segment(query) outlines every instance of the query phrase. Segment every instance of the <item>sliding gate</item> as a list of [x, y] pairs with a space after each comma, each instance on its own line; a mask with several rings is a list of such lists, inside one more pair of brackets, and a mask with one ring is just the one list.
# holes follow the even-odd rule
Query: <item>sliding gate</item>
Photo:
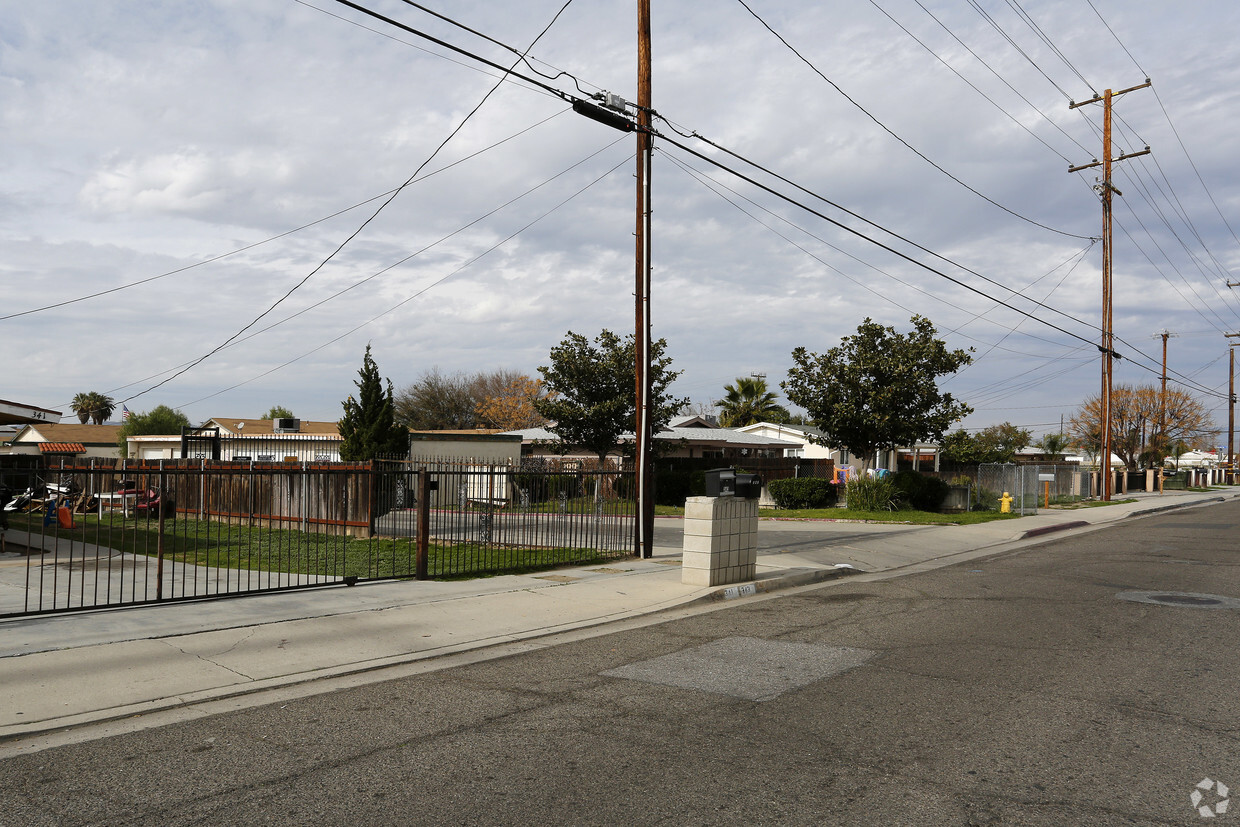
[[631, 555], [634, 549], [633, 473], [621, 470], [531, 470], [493, 465], [399, 462], [272, 465], [164, 461], [104, 468], [77, 466], [5, 472], [0, 483], [16, 499], [4, 513], [7, 526], [0, 535], [0, 617], [228, 596], [395, 578], [468, 577], [605, 561]]

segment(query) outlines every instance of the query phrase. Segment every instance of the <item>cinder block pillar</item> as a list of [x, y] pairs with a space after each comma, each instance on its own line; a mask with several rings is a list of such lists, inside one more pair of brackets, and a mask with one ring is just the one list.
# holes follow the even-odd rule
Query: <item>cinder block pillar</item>
[[686, 500], [682, 565], [682, 582], [689, 585], [706, 586], [724, 585], [752, 580], [756, 577], [756, 542], [758, 519], [758, 500], [726, 496], [722, 497], [691, 497]]

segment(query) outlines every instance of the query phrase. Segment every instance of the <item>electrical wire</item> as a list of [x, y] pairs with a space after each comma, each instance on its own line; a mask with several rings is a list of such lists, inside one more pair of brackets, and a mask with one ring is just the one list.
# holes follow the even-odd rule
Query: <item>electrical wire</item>
[[[1070, 159], [1050, 144], [971, 81], [935, 51], [875, 0], [869, 0], [873, 6], [945, 67], [1019, 127], [1067, 163], [1071, 164]], [[1014, 87], [987, 62], [975, 53], [918, 0], [917, 4], [937, 23], [1001, 82], [1034, 111], [1083, 151], [1087, 151], [1081, 144]]]
[[184, 404], [188, 406], [205, 401], [270, 375], [324, 349], [388, 315], [418, 298], [437, 286], [457, 275], [470, 266], [557, 211], [562, 207], [609, 176], [629, 162], [631, 158], [627, 157], [606, 172], [548, 210], [490, 247], [462, 264], [447, 274], [432, 282], [396, 304], [356, 326], [310, 350], [277, 366], [257, 375], [216, 392]]
[[[724, 189], [769, 215], [863, 266], [907, 288], [957, 310], [959, 305], [897, 276], [846, 251], [807, 229], [774, 212], [724, 184], [707, 176], [673, 155], [662, 153], [666, 158], [685, 173], [770, 232], [815, 260], [831, 271], [887, 302], [912, 315], [919, 311], [904, 305], [833, 265], [802, 245], [750, 213], [716, 188]], [[960, 332], [958, 328], [949, 332], [984, 346], [1003, 350], [1026, 357], [1030, 355], [1027, 351], [1011, 350]], [[1053, 345], [1060, 343], [1027, 333], [1020, 334]], [[1004, 328], [1010, 336], [1014, 328]], [[988, 320], [992, 324], [1003, 328], [999, 323]], [[977, 314], [975, 320], [985, 314]]]
[[[120, 404], [133, 400], [177, 378], [197, 366], [255, 325], [314, 276], [351, 242], [403, 191], [412, 183], [417, 176], [464, 127], [506, 80], [508, 76], [506, 72], [437, 147], [397, 189], [355, 230], [312, 270], [282, 296], [256, 317], [222, 343], [174, 374], [147, 388], [122, 400]], [[540, 40], [559, 16], [558, 12], [555, 17], [535, 38], [526, 52]], [[336, 0], [347, 6], [361, 9], [346, 0]], [[573, 1], [566, 0], [564, 7]]]
[[833, 88], [851, 104], [892, 137], [923, 160], [955, 182], [985, 201], [1019, 219], [1047, 231], [1075, 238], [1083, 237], [1066, 231], [1051, 227], [1026, 216], [992, 199], [959, 178], [928, 157], [881, 121], [828, 77], [794, 47], [743, 0], [736, 1], [790, 51]]
[[[183, 267], [100, 291], [47, 305], [0, 316], [1, 321], [41, 312], [108, 295], [178, 274], [239, 254], [302, 231], [345, 214], [353, 210], [394, 193], [395, 189], [376, 195], [326, 216], [259, 241], [222, 253], [214, 255]], [[567, 110], [561, 110], [503, 139], [417, 178], [413, 183], [419, 183], [500, 146], [564, 114]]]

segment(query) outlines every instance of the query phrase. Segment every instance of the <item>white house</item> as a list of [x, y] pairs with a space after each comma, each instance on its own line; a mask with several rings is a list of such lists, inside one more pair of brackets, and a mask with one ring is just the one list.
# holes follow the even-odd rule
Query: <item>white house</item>
[[[698, 457], [740, 460], [747, 457], [761, 458], [789, 456], [787, 451], [798, 448], [799, 443], [733, 429], [720, 428], [701, 416], [677, 418], [665, 429], [654, 435], [654, 439], [664, 443], [661, 455], [668, 457]], [[559, 437], [544, 427], [507, 432], [522, 437], [522, 454], [536, 456], [561, 456], [550, 446], [559, 442]], [[623, 433], [612, 453], [620, 454], [624, 444], [632, 443], [636, 438], [633, 433]], [[563, 456], [573, 458], [594, 458], [593, 454], [580, 449]]]

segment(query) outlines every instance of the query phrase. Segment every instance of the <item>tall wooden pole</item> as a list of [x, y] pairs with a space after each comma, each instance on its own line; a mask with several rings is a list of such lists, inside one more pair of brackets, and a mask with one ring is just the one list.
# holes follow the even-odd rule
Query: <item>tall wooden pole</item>
[[1235, 373], [1234, 369], [1235, 359], [1235, 349], [1232, 345], [1229, 349], [1230, 360], [1229, 375], [1228, 436], [1228, 448], [1227, 481], [1230, 484], [1235, 482], [1235, 469], [1233, 465], [1235, 453], [1234, 439], [1235, 387]]
[[1101, 441], [1100, 453], [1103, 477], [1102, 501], [1110, 501], [1112, 492], [1111, 453], [1111, 403], [1113, 358], [1112, 297], [1111, 293], [1112, 263], [1112, 169], [1111, 134], [1112, 89], [1106, 89], [1103, 96], [1104, 114], [1103, 139], [1103, 181], [1102, 192], [1103, 214], [1102, 336], [1101, 347], [1103, 352], [1102, 369], [1101, 421], [1100, 425]]
[[1092, 103], [1102, 102], [1104, 107], [1103, 130], [1103, 160], [1069, 167], [1069, 173], [1101, 165], [1103, 169], [1103, 178], [1098, 188], [1101, 193], [1103, 209], [1103, 277], [1102, 294], [1103, 302], [1100, 349], [1102, 353], [1102, 367], [1100, 417], [1100, 470], [1102, 478], [1102, 499], [1109, 502], [1112, 491], [1111, 450], [1111, 415], [1112, 375], [1114, 351], [1112, 304], [1112, 194], [1121, 194], [1112, 183], [1112, 160], [1121, 160], [1149, 153], [1149, 146], [1141, 151], [1125, 154], [1112, 159], [1112, 97], [1150, 86], [1148, 78], [1145, 83], [1113, 93], [1111, 89], [1106, 89], [1104, 93], [1084, 102], [1070, 102], [1070, 109]]
[[635, 436], [636, 444], [635, 470], [637, 479], [635, 551], [638, 557], [649, 558], [653, 552], [653, 467], [651, 449], [652, 433], [650, 413], [651, 394], [650, 359], [651, 326], [650, 309], [650, 222], [651, 204], [650, 185], [652, 154], [651, 123], [650, 111], [652, 106], [651, 81], [650, 0], [638, 0], [638, 76], [636, 177], [637, 181], [637, 207], [635, 271], [635, 324], [636, 398]]

